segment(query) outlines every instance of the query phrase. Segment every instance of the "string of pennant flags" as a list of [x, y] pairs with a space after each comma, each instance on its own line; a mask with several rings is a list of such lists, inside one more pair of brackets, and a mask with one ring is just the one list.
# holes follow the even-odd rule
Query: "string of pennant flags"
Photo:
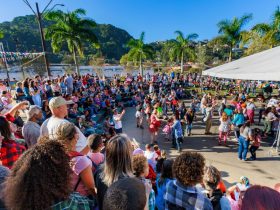
[[25, 59], [32, 59], [45, 54], [44, 52], [36, 53], [30, 53], [14, 52], [6, 52], [0, 51], [0, 59], [3, 58], [1, 59], [6, 59], [8, 61], [15, 61]]

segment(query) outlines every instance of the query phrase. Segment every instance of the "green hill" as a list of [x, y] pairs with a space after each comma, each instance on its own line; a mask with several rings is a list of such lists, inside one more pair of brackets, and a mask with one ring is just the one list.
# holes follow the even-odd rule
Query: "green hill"
[[[33, 15], [27, 15], [14, 18], [11, 22], [6, 22], [0, 23], [0, 28], [4, 33], [4, 38], [0, 40], [4, 45], [6, 51], [36, 52], [41, 52], [42, 50], [40, 36], [38, 27], [38, 23]], [[126, 31], [109, 24], [98, 24], [94, 30], [96, 34], [101, 45], [100, 49], [102, 54], [106, 59], [113, 60], [119, 60], [123, 54], [127, 53], [128, 49], [125, 47], [128, 40], [133, 37]], [[54, 62], [58, 63], [62, 61], [63, 55], [67, 52], [67, 48], [65, 46], [62, 50], [61, 54], [51, 54], [50, 57], [50, 62]], [[85, 48], [85, 54], [95, 54], [97, 50], [87, 46]], [[52, 53], [52, 49], [49, 41], [47, 41], [47, 52]], [[45, 28], [52, 24], [50, 21], [43, 21], [43, 27]]]

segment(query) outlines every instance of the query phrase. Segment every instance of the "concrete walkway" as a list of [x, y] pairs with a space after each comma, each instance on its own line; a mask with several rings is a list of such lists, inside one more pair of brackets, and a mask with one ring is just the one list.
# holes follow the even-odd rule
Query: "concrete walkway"
[[[211, 130], [214, 134], [210, 136], [201, 135], [204, 133], [204, 125], [199, 118], [194, 123], [193, 132], [192, 130], [193, 135], [189, 137], [185, 137], [183, 145], [183, 151], [196, 151], [202, 153], [206, 159], [206, 164], [212, 164], [220, 170], [224, 181], [227, 187], [232, 185], [238, 181], [241, 176], [247, 176], [250, 180], [252, 184], [258, 184], [273, 187], [276, 183], [280, 182], [280, 157], [275, 156], [273, 157], [268, 156], [268, 152], [272, 143], [275, 140], [271, 139], [270, 141], [262, 142], [260, 149], [257, 152], [257, 161], [248, 161], [244, 162], [237, 159], [237, 149], [238, 145], [236, 141], [232, 140], [228, 142], [229, 147], [222, 146], [218, 146], [218, 128], [217, 126], [218, 122], [216, 118], [214, 121], [214, 125]], [[145, 129], [136, 128], [135, 108], [127, 108], [126, 113], [123, 119], [123, 131], [128, 134], [131, 138], [135, 138], [141, 144], [141, 148], [144, 149], [145, 144], [150, 143], [150, 135], [147, 124], [144, 125]], [[179, 154], [175, 149], [171, 148], [171, 142], [166, 140], [162, 132], [158, 139], [160, 148], [166, 150], [169, 157], [174, 158]], [[246, 156], [250, 158], [250, 153]]]

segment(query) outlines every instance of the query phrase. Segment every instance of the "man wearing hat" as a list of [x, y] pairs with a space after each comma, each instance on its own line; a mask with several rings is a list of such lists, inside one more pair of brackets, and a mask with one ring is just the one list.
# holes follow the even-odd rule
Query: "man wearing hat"
[[[40, 132], [41, 136], [49, 136], [50, 139], [56, 139], [56, 131], [59, 126], [63, 123], [69, 122], [64, 118], [68, 115], [68, 112], [67, 105], [75, 103], [72, 100], [66, 101], [63, 97], [59, 96], [60, 97], [55, 97], [50, 100], [49, 105], [52, 115], [49, 119], [45, 120], [41, 127], [41, 128]], [[76, 151], [77, 151], [83, 154], [87, 154], [89, 151], [89, 147], [87, 146], [87, 142], [86, 138], [79, 128], [76, 127], [78, 131], [79, 135], [79, 137], [78, 141], [76, 145]]]

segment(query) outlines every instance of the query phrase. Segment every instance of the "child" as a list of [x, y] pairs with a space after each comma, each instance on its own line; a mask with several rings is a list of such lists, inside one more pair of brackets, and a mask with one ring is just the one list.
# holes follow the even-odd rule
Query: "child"
[[166, 124], [164, 128], [163, 129], [163, 133], [167, 136], [165, 138], [169, 141], [171, 139], [171, 135], [172, 131], [171, 127], [173, 123], [173, 118], [170, 118], [169, 120], [168, 118], [167, 125]]
[[12, 108], [13, 108], [12, 102], [11, 98], [7, 92], [8, 91], [3, 91], [2, 93], [1, 100], [4, 106], [4, 107], [7, 111], [11, 109]]
[[224, 112], [223, 111], [222, 116], [220, 119], [220, 123], [221, 123], [219, 127], [219, 146], [221, 143], [223, 137], [224, 139], [224, 143], [226, 146], [226, 142], [230, 128], [231, 122], [228, 115]]
[[158, 160], [161, 156], [161, 151], [158, 145], [155, 145], [153, 146], [155, 153], [159, 156], [155, 159]]
[[153, 189], [152, 190], [152, 185], [151, 180], [146, 178], [149, 174], [149, 165], [147, 159], [147, 158], [140, 154], [136, 155], [134, 155], [132, 161], [132, 165], [135, 177], [141, 180], [143, 183], [145, 187], [146, 193], [146, 205], [144, 209], [154, 209], [154, 207], [150, 206], [151, 203], [155, 203], [155, 193]]
[[142, 107], [137, 107], [137, 110], [135, 115], [137, 122], [137, 128], [141, 128], [141, 129], [145, 128], [143, 126], [143, 116]]
[[88, 156], [91, 160], [93, 164], [93, 167], [96, 169], [97, 166], [104, 162], [104, 154], [101, 153], [101, 149], [102, 150], [104, 146], [102, 136], [97, 134], [93, 134], [89, 136], [87, 140], [88, 142], [88, 146], [90, 147], [91, 151], [88, 155]]
[[261, 132], [259, 128], [255, 128], [253, 131], [253, 140], [249, 150], [251, 154], [250, 160], [256, 160], [256, 152], [258, 149], [260, 145], [261, 139]]
[[153, 148], [151, 144], [146, 144], [145, 149], [146, 147], [145, 153], [144, 151], [144, 156], [147, 158], [148, 162], [152, 167], [154, 170], [155, 168], [157, 160], [156, 162], [156, 160], [158, 157], [157, 153], [153, 150]]
[[194, 113], [192, 109], [190, 107], [187, 111], [186, 116], [185, 114], [186, 125], [187, 135], [189, 136], [191, 135], [192, 125], [194, 118]]

